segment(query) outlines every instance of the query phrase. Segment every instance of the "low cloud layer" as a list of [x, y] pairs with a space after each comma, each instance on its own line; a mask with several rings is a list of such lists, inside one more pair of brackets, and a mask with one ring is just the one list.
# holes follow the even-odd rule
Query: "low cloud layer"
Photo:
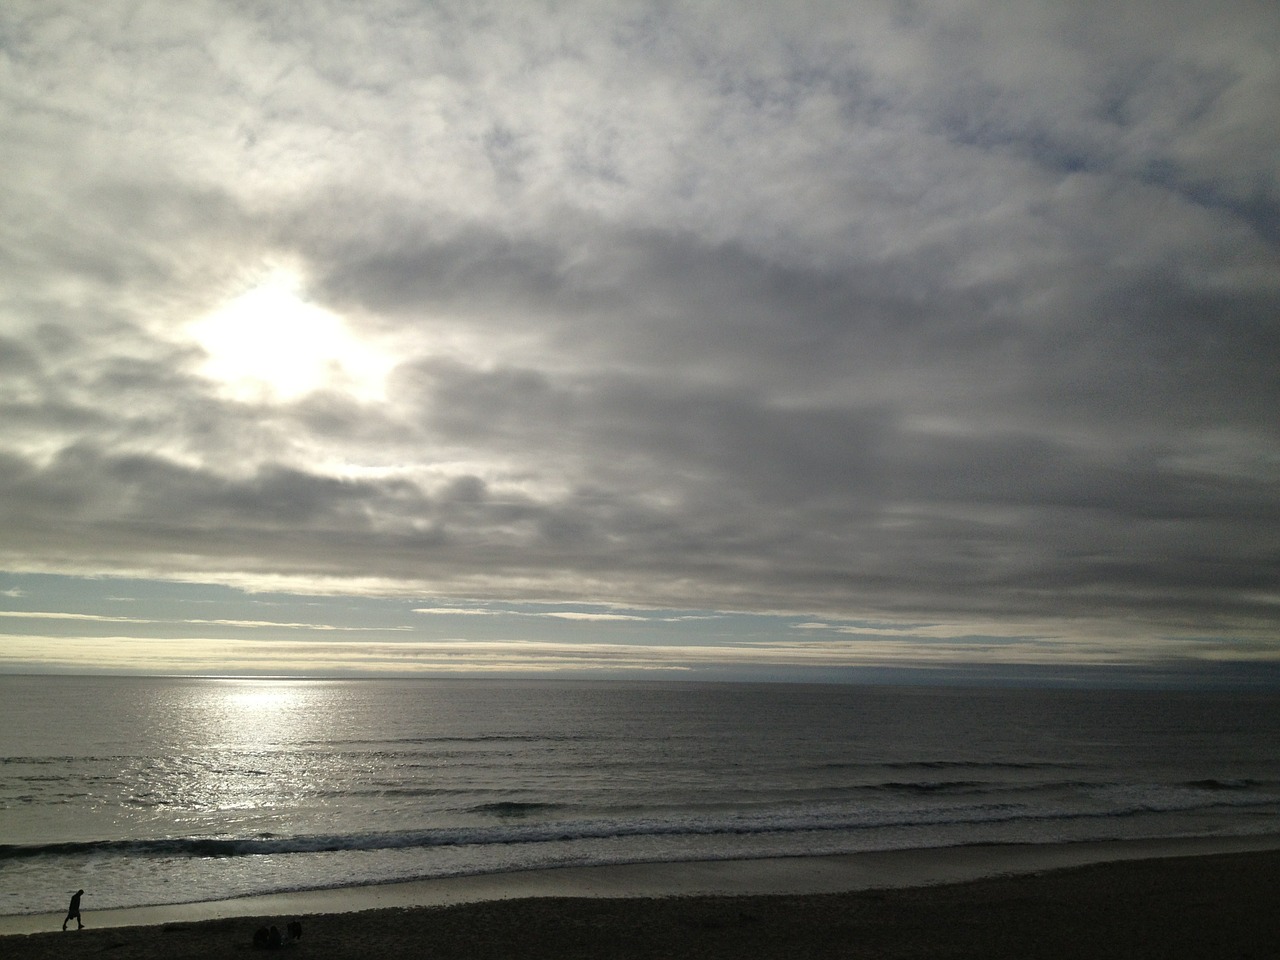
[[[0, 14], [0, 123], [6, 179], [0, 224], [0, 569], [199, 580], [248, 586], [476, 600], [577, 602], [951, 624], [1099, 623], [1117, 650], [1158, 637], [1213, 638], [1216, 648], [1275, 641], [1280, 601], [1280, 143], [1280, 15], [1267, 4], [911, 3], [716, 5], [385, 2], [355, 6], [212, 2], [153, 9], [122, 3], [9, 3]], [[244, 301], [271, 305], [232, 319], [224, 311]]]

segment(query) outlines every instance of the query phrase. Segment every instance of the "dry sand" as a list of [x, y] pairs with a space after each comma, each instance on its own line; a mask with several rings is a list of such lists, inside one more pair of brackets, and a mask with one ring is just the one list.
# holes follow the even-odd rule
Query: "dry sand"
[[252, 933], [264, 923], [284, 924], [291, 916], [246, 917], [0, 937], [0, 958], [104, 957], [113, 960], [271, 956], [373, 960], [401, 957], [556, 960], [571, 958], [876, 958], [1126, 958], [1280, 958], [1280, 851], [1266, 851], [1109, 862], [951, 884], [856, 892], [766, 895], [633, 897], [540, 897], [302, 916], [303, 940], [280, 952], [254, 950]]

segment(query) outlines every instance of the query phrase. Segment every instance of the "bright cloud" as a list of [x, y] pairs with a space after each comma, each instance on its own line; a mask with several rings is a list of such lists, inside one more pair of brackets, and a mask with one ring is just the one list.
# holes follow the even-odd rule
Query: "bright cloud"
[[360, 399], [377, 399], [382, 395], [383, 381], [395, 362], [358, 339], [338, 315], [307, 301], [300, 277], [287, 271], [274, 270], [191, 326], [191, 334], [208, 356], [199, 370], [233, 398], [243, 400], [289, 401], [322, 389], [348, 390]]

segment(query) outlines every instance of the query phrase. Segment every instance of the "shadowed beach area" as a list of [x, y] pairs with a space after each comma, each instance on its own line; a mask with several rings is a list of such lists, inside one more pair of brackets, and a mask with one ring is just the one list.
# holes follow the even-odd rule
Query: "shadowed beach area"
[[[431, 957], [482, 960], [502, 958], [767, 958], [845, 957], [890, 958], [1139, 958], [1280, 957], [1280, 851], [1268, 851], [1116, 861], [953, 883], [835, 893], [638, 897], [536, 897], [339, 913], [297, 913], [303, 924], [303, 940], [278, 953], [299, 958]], [[107, 957], [118, 960], [188, 957], [239, 957], [277, 954], [253, 949], [253, 932], [264, 924], [284, 924], [294, 915], [278, 914], [191, 921], [0, 937], [0, 955], [15, 958]]]

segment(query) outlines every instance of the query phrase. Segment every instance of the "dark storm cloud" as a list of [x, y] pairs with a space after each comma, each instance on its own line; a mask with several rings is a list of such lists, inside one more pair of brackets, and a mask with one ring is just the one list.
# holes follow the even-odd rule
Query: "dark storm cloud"
[[[1102, 619], [1138, 639], [1165, 633], [1253, 636], [1273, 632], [1279, 583], [1280, 260], [1276, 152], [1280, 18], [1262, 4], [1140, 5], [866, 3], [682, 9], [591, 4], [565, 12], [532, 5], [375, 4], [303, 17], [260, 4], [196, 4], [163, 18], [17, 4], [4, 13], [2, 113], [10, 171], [0, 231], [0, 455], [6, 568], [207, 577], [241, 583], [266, 574], [477, 599], [560, 599], [971, 622]], [[244, 383], [215, 370], [193, 325], [277, 270], [297, 279], [303, 296], [342, 319], [349, 341], [271, 346], [269, 315], [250, 323], [240, 353], [267, 356]], [[336, 374], [362, 344], [387, 361], [375, 387]], [[257, 382], [304, 359], [315, 382], [292, 391]]]

